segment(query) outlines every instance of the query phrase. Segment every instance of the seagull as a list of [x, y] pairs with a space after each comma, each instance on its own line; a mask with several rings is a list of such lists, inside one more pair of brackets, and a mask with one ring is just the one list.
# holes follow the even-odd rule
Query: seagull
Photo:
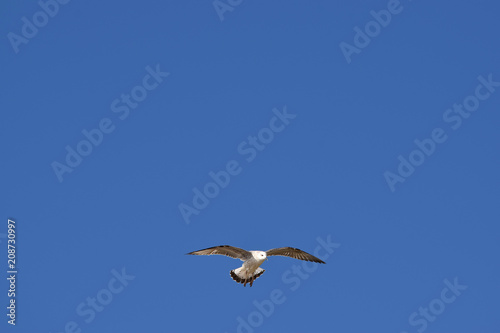
[[265, 270], [259, 267], [269, 256], [284, 256], [307, 261], [325, 264], [325, 262], [314, 256], [299, 249], [290, 247], [284, 247], [272, 249], [265, 251], [247, 251], [243, 249], [227, 245], [221, 245], [187, 253], [187, 255], [222, 255], [241, 260], [243, 261], [242, 267], [230, 271], [230, 275], [235, 282], [242, 283], [245, 287], [248, 282], [251, 288], [255, 279], [256, 279], [263, 274]]

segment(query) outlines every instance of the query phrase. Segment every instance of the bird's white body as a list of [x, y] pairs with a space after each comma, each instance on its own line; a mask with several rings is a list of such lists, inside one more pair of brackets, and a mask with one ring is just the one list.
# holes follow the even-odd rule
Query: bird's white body
[[244, 262], [241, 268], [245, 270], [247, 274], [252, 275], [255, 271], [267, 258], [266, 253], [262, 251], [248, 251], [252, 254], [252, 258], [248, 260], [244, 261]]
[[266, 252], [262, 251], [248, 251], [252, 254], [250, 258], [246, 260], [240, 259], [244, 261], [243, 265], [239, 268], [232, 270], [231, 273], [232, 278], [236, 281], [244, 284], [249, 283], [252, 285], [254, 280], [262, 274], [263, 274], [265, 270], [259, 267], [267, 258]]

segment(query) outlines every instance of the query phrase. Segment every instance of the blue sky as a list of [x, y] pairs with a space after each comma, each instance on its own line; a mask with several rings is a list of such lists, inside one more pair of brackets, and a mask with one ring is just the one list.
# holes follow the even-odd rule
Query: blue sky
[[[1, 283], [1, 332], [408, 332], [495, 332], [500, 325], [498, 309], [499, 197], [500, 132], [499, 5], [496, 1], [457, 2], [399, 1], [173, 1], [113, 2], [45, 0], [2, 3], [0, 130], [2, 163], [0, 240], [2, 276], [7, 277], [7, 218], [16, 220], [16, 328], [7, 323], [8, 281]], [[318, 255], [328, 263], [317, 266], [277, 256], [262, 264], [266, 272], [249, 288], [233, 282], [228, 273], [241, 262], [220, 256], [203, 257], [185, 256], [188, 252], [225, 243], [254, 251], [289, 245]]]

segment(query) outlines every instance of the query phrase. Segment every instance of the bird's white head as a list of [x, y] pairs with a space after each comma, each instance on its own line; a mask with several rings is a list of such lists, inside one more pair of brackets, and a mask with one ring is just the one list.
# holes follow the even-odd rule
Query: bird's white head
[[267, 255], [266, 252], [262, 251], [252, 251], [253, 253], [253, 255], [256, 260], [263, 261], [267, 259]]

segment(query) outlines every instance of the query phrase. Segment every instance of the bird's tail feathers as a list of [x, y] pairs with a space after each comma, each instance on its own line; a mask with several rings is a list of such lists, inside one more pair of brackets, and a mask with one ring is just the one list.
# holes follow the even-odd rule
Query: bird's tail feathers
[[253, 272], [252, 273], [248, 273], [244, 267], [241, 267], [230, 271], [231, 276], [236, 282], [244, 284], [245, 287], [248, 282], [250, 284], [250, 288], [253, 284], [253, 280], [254, 281], [266, 271], [265, 270], [259, 267]]

